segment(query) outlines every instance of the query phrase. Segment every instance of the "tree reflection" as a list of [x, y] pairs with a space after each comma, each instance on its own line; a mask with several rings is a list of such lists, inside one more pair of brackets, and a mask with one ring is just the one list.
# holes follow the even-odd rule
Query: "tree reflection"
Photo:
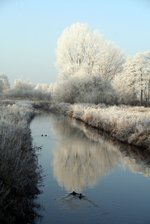
[[82, 122], [80, 122], [74, 119], [70, 119], [70, 124], [71, 124], [79, 129], [83, 131], [86, 136], [93, 141], [98, 142], [101, 144], [107, 144], [108, 148], [109, 148], [112, 150], [117, 151], [120, 155], [120, 162], [125, 169], [129, 169], [132, 172], [141, 174], [146, 177], [149, 177], [150, 175], [150, 151], [145, 149], [134, 146], [131, 146], [127, 144], [122, 143], [118, 141], [115, 141], [111, 140], [110, 136], [105, 133], [105, 135], [103, 132], [96, 129], [91, 128], [90, 126], [86, 125]]
[[60, 186], [64, 187], [69, 193], [73, 191], [78, 192], [83, 192], [85, 187], [91, 187], [95, 186], [99, 179], [104, 176], [108, 174], [117, 164], [120, 156], [118, 152], [111, 149], [112, 145], [108, 143], [108, 144], [103, 141], [102, 143], [93, 141], [86, 136], [79, 128], [71, 126], [69, 122], [65, 122], [68, 120], [61, 120], [55, 122], [54, 130], [59, 138], [59, 142], [57, 147], [54, 152], [54, 156], [53, 165], [54, 175], [58, 182]]

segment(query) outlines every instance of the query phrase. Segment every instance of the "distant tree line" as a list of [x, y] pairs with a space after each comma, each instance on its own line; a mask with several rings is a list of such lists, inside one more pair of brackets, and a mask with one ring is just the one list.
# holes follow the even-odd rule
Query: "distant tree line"
[[11, 87], [7, 76], [5, 75], [0, 75], [0, 94], [1, 98], [16, 98], [27, 99], [25, 98], [33, 99], [50, 100], [51, 98], [51, 85], [47, 84], [37, 83], [39, 84], [33, 84], [32, 82], [20, 80], [15, 80], [12, 87]]

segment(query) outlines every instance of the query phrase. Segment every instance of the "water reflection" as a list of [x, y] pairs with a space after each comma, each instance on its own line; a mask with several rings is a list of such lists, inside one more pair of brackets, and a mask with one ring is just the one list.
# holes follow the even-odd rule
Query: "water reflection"
[[102, 135], [96, 130], [89, 127], [82, 123], [64, 118], [55, 119], [53, 129], [59, 140], [57, 147], [54, 151], [53, 168], [54, 175], [58, 183], [62, 187], [64, 187], [67, 192], [82, 192], [87, 187], [91, 187], [95, 186], [98, 181], [104, 176], [114, 169], [119, 163], [126, 169], [130, 169], [130, 171], [139, 173], [146, 176], [150, 176], [150, 160], [147, 158], [150, 158], [150, 152], [143, 152], [143, 150], [138, 148], [132, 147], [112, 141], [106, 136]]
[[54, 156], [53, 165], [54, 175], [58, 181], [59, 185], [63, 187], [69, 192], [75, 191], [76, 192], [82, 192], [86, 186], [91, 187], [95, 186], [99, 179], [103, 176], [108, 174], [118, 163], [120, 155], [117, 151], [112, 149], [112, 145], [106, 142], [102, 141], [102, 143], [94, 141], [88, 138], [83, 131], [76, 127], [67, 120], [60, 120], [55, 121], [54, 130], [59, 138], [59, 142], [57, 146], [56, 150], [54, 150]]
[[132, 146], [116, 141], [112, 140], [109, 135], [105, 134], [102, 132], [96, 129], [94, 129], [89, 126], [84, 124], [84, 123], [74, 120], [70, 119], [70, 124], [71, 124], [76, 127], [83, 131], [86, 136], [93, 141], [98, 142], [101, 144], [105, 144], [104, 143], [112, 150], [117, 151], [120, 155], [120, 162], [122, 166], [126, 169], [128, 169], [132, 172], [136, 173], [141, 174], [148, 177], [150, 176], [150, 151], [145, 149]]
[[141, 149], [136, 148], [129, 151], [129, 148], [127, 151], [123, 151], [122, 158], [122, 163], [125, 168], [130, 170], [130, 171], [135, 173], [140, 174], [146, 177], [150, 177], [150, 152], [142, 149]]
[[65, 196], [61, 197], [59, 200], [59, 202], [62, 202], [62, 205], [65, 206], [66, 206], [66, 208], [76, 209], [77, 208], [83, 206], [94, 207], [99, 208], [99, 205], [98, 205], [94, 202], [91, 200], [86, 196], [80, 193], [77, 193], [74, 191], [70, 193]]

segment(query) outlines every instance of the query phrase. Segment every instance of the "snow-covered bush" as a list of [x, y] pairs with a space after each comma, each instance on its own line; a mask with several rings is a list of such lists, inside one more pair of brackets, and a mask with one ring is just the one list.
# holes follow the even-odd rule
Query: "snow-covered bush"
[[76, 103], [93, 103], [97, 104], [99, 103], [114, 104], [117, 102], [117, 98], [115, 92], [112, 88], [109, 82], [104, 80], [100, 77], [97, 75], [91, 75], [93, 76], [88, 75], [83, 77], [77, 76], [79, 75], [75, 75], [65, 80], [61, 80], [60, 82], [56, 83], [54, 90], [54, 94], [55, 100], [59, 102]]

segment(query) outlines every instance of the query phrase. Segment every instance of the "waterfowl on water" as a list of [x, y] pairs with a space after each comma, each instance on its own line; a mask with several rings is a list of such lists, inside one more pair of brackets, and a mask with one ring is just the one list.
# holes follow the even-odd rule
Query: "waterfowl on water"
[[89, 200], [86, 196], [81, 193], [78, 193], [74, 191], [72, 191], [72, 192], [61, 198], [61, 200], [64, 200], [66, 202], [70, 201], [69, 202], [72, 200], [77, 199], [83, 200], [92, 205], [95, 207], [99, 207], [99, 205], [95, 204], [93, 201]]
[[47, 137], [47, 134], [43, 135], [45, 134], [41, 134], [42, 138], [43, 136]]
[[81, 198], [82, 200], [83, 196], [80, 192], [79, 197], [80, 200]]
[[71, 193], [69, 194], [77, 197], [80, 199], [81, 199], [85, 196], [82, 195], [82, 193], [78, 193], [74, 191]]
[[75, 196], [77, 195], [77, 194], [74, 190], [71, 194]]

